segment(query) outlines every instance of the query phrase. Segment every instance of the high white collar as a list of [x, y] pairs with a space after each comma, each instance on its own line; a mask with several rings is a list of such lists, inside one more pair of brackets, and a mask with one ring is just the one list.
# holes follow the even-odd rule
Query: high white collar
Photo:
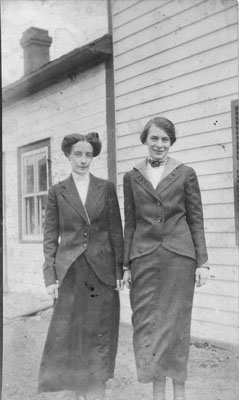
[[89, 172], [85, 173], [87, 174], [81, 175], [74, 172], [72, 172], [72, 175], [75, 182], [85, 182], [89, 181], [90, 177], [90, 176]]

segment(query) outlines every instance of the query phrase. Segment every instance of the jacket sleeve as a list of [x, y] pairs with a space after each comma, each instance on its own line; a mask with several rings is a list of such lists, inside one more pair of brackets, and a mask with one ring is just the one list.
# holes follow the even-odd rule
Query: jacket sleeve
[[46, 287], [52, 284], [56, 283], [56, 277], [54, 265], [55, 263], [55, 258], [58, 246], [59, 232], [59, 216], [56, 195], [53, 187], [49, 189], [48, 194], [46, 210], [44, 226], [44, 232], [43, 247], [45, 259], [43, 266], [43, 273]]
[[208, 259], [205, 237], [204, 229], [203, 212], [202, 206], [201, 195], [197, 177], [195, 171], [191, 168], [190, 168], [186, 178], [185, 197], [186, 195], [186, 218], [191, 234], [195, 249], [196, 255], [197, 267], [199, 267], [205, 263]]
[[123, 261], [125, 266], [130, 269], [130, 254], [132, 241], [133, 237], [136, 227], [135, 206], [134, 199], [132, 191], [130, 177], [128, 173], [126, 173], [124, 177], [124, 212], [125, 216], [124, 239], [124, 257]]
[[118, 200], [114, 184], [109, 182], [108, 189], [108, 216], [109, 236], [109, 240], [113, 249], [115, 258], [116, 275], [116, 279], [123, 279], [123, 235], [122, 224], [119, 206]]

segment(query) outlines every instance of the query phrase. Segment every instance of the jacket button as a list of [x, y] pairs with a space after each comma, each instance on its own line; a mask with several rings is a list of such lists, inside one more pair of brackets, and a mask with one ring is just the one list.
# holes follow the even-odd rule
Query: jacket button
[[86, 232], [85, 231], [83, 235], [86, 237], [88, 236], [88, 233]]
[[157, 205], [160, 206], [161, 204], [161, 202], [159, 201], [157, 201]]
[[160, 224], [163, 220], [163, 218], [159, 217], [157, 219], [158, 224], [159, 222]]
[[87, 245], [87, 243], [83, 243], [83, 246], [86, 247]]

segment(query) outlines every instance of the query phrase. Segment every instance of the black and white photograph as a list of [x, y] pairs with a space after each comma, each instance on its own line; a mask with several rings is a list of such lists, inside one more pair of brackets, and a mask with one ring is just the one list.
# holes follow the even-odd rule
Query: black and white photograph
[[1, 0], [2, 156], [2, 238], [3, 316], [1, 400], [237, 400], [239, 396], [239, 129], [238, 125], [239, 67], [239, 8], [237, 0]]

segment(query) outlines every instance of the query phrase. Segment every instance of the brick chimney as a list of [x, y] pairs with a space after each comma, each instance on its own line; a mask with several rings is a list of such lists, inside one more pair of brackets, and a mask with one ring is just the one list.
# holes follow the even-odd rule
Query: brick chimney
[[24, 74], [27, 74], [37, 69], [43, 65], [48, 63], [50, 61], [49, 50], [52, 42], [52, 38], [48, 36], [48, 32], [49, 31], [33, 27], [28, 28], [23, 34], [22, 38], [19, 42], [24, 50]]

